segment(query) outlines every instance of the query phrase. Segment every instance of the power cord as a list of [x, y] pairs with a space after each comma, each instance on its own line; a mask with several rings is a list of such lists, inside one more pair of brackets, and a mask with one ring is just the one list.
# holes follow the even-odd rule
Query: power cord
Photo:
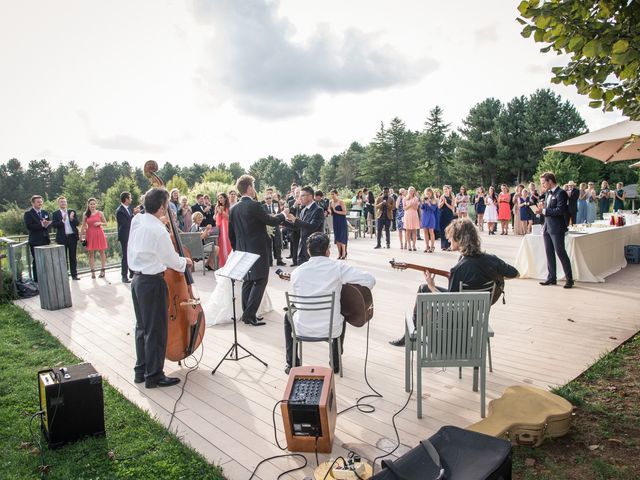
[[40, 478], [43, 480], [48, 469], [45, 461], [45, 457], [44, 452], [42, 447], [41, 438], [39, 435], [35, 435], [32, 428], [33, 419], [38, 416], [40, 416], [42, 422], [42, 416], [44, 413], [44, 409], [39, 411], [30, 416], [29, 425], [29, 429], [30, 435], [35, 445], [36, 444], [39, 451], [41, 460], [39, 469], [40, 473]]
[[367, 372], [369, 346], [370, 330], [370, 322], [367, 323], [366, 346], [364, 368], [364, 376], [367, 386], [375, 393], [371, 394], [365, 395], [357, 399], [355, 404], [342, 410], [336, 414], [339, 415], [355, 408], [360, 412], [369, 414], [375, 412], [376, 408], [372, 405], [367, 403], [362, 403], [362, 400], [369, 398], [383, 398], [383, 395], [376, 391], [371, 385], [368, 379]]

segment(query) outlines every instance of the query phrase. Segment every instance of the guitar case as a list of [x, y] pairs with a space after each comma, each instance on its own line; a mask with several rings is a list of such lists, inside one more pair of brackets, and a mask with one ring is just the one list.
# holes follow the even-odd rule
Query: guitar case
[[544, 390], [529, 386], [511, 386], [506, 388], [502, 397], [491, 401], [488, 407], [488, 417], [466, 428], [469, 430], [509, 440], [513, 445], [535, 447], [540, 446], [546, 437], [559, 437], [565, 435], [570, 428], [573, 407], [570, 402], [559, 396]]
[[[417, 446], [395, 461], [383, 461], [383, 469], [369, 480], [511, 480], [512, 465], [511, 444], [504, 440], [452, 426], [445, 426], [430, 438], [428, 442], [422, 442]], [[429, 441], [437, 453], [429, 453]]]

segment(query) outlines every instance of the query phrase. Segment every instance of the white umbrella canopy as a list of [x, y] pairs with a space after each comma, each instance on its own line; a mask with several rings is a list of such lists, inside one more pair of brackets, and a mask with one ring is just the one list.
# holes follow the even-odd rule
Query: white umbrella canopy
[[627, 120], [565, 141], [545, 148], [545, 150], [555, 150], [570, 153], [582, 154], [597, 159], [606, 163], [636, 159], [640, 159], [640, 121]]
[[640, 168], [640, 162], [637, 162], [629, 166], [629, 168]]

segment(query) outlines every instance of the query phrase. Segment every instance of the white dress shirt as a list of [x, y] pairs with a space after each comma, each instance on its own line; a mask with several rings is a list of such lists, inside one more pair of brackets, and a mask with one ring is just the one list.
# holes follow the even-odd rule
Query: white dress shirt
[[131, 222], [127, 253], [128, 257], [128, 266], [132, 271], [150, 275], [163, 272], [168, 268], [181, 272], [186, 270], [186, 259], [179, 256], [175, 250], [165, 225], [153, 213], [143, 215], [135, 215]]
[[[340, 312], [340, 305], [342, 285], [347, 283], [356, 284], [371, 288], [376, 284], [375, 276], [342, 262], [335, 261], [325, 256], [312, 256], [309, 260], [294, 270], [291, 275], [291, 279], [293, 294], [310, 296], [330, 294], [335, 291], [335, 301], [332, 331], [332, 337], [335, 338], [340, 336], [344, 319]], [[324, 311], [296, 311], [293, 318], [297, 336], [322, 337], [327, 337], [329, 333], [328, 314]]]
[[69, 235], [74, 233], [72, 228], [70, 222], [68, 211], [69, 210], [64, 210], [60, 209], [63, 220], [65, 229], [65, 235]]
[[546, 210], [549, 206], [551, 201], [552, 196], [555, 192], [557, 188], [559, 188], [557, 184], [556, 186], [548, 191], [548, 195], [546, 195], [545, 202], [545, 207], [542, 212], [544, 216], [545, 214], [546, 216]]

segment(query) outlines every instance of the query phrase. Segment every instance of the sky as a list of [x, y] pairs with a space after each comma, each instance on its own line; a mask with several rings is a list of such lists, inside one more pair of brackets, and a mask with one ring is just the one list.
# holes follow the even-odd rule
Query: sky
[[516, 96], [529, 95], [539, 88], [549, 88], [574, 104], [592, 130], [620, 121], [621, 115], [588, 108], [588, 98], [576, 94], [575, 88], [550, 84], [552, 66], [565, 64], [568, 58], [538, 51], [541, 45], [520, 36], [521, 26], [516, 22], [518, 1], [348, 0], [69, 0], [54, 2], [43, 0], [0, 0], [0, 164], [17, 157], [25, 166], [30, 160], [46, 158], [54, 165], [73, 160], [82, 166], [117, 161], [139, 166], [149, 159], [181, 165], [241, 162], [244, 167], [269, 154], [287, 161], [296, 154], [322, 154], [326, 159], [347, 149], [351, 142], [369, 143], [382, 123], [399, 116], [411, 130], [421, 130], [430, 110], [438, 104], [444, 111], [444, 120], [456, 129], [474, 105], [491, 96], [506, 103]]

